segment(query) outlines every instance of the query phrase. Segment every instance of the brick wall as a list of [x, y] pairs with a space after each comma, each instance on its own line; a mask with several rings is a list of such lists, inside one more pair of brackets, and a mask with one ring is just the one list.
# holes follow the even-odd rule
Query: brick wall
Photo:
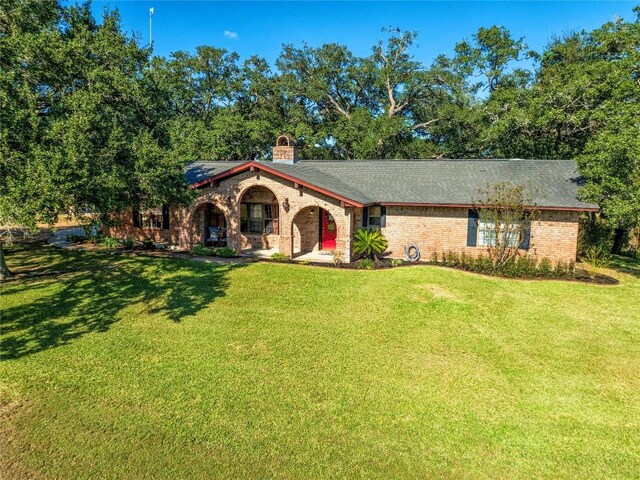
[[[486, 252], [486, 247], [467, 247], [468, 210], [461, 208], [389, 206], [387, 210], [386, 225], [382, 232], [389, 242], [389, 250], [391, 258], [404, 258], [404, 248], [410, 243], [415, 243], [420, 247], [422, 260], [429, 260], [434, 252], [440, 253], [450, 251], [475, 255]], [[539, 220], [532, 225], [531, 232], [530, 247], [527, 253], [538, 258], [547, 257], [554, 262], [575, 260], [577, 246], [578, 224], [579, 212], [557, 211], [542, 211]], [[363, 223], [361, 209], [355, 216], [359, 226]]]
[[[202, 229], [198, 220], [198, 206], [213, 202], [226, 216], [229, 247], [239, 250], [249, 247], [278, 248], [281, 253], [290, 256], [319, 249], [319, 207], [328, 210], [335, 219], [337, 230], [337, 250], [345, 262], [351, 259], [351, 239], [356, 229], [362, 225], [362, 209], [342, 208], [337, 200], [305, 188], [299, 190], [290, 182], [260, 171], [252, 172], [248, 171], [222, 181], [218, 186], [202, 189], [197, 200], [189, 208], [174, 206], [170, 207], [170, 226], [169, 230], [133, 228], [131, 211], [113, 216], [118, 224], [105, 230], [107, 234], [121, 238], [150, 239], [157, 242], [165, 242], [187, 251], [202, 240]], [[434, 252], [442, 253], [447, 251], [464, 252], [473, 255], [486, 252], [486, 247], [467, 247], [467, 208], [388, 206], [387, 210], [386, 227], [381, 230], [389, 242], [389, 250], [391, 258], [404, 258], [404, 248], [410, 243], [415, 243], [420, 247], [423, 260], [428, 260]], [[539, 221], [532, 224], [529, 255], [564, 261], [574, 260], [576, 256], [579, 212], [543, 211]], [[240, 233], [240, 203], [245, 192], [253, 186], [261, 186], [268, 190], [253, 189], [250, 193], [250, 200], [279, 204], [279, 235], [252, 235]], [[286, 198], [290, 206], [288, 213], [282, 206]]]
[[[280, 252], [289, 256], [302, 251], [311, 251], [318, 238], [318, 207], [328, 210], [335, 219], [337, 230], [336, 250], [345, 263], [351, 260], [352, 219], [354, 212], [354, 208], [342, 208], [339, 201], [306, 188], [295, 188], [293, 183], [270, 174], [258, 171], [253, 172], [247, 171], [222, 181], [218, 186], [199, 189], [200, 195], [189, 208], [170, 206], [170, 230], [139, 228], [133, 228], [131, 210], [113, 217], [117, 224], [104, 230], [106, 234], [120, 238], [132, 238], [139, 240], [149, 238], [157, 242], [165, 242], [187, 251], [202, 240], [197, 218], [198, 207], [207, 203], [214, 203], [225, 215], [227, 226], [227, 239], [229, 247], [239, 250], [252, 245], [267, 248], [278, 247]], [[279, 235], [249, 235], [240, 233], [240, 204], [244, 194], [248, 189], [255, 186], [266, 187], [272, 195], [268, 203], [275, 201], [279, 206]], [[283, 203], [286, 198], [289, 204], [288, 213], [283, 207]], [[316, 215], [309, 216], [312, 209]], [[299, 212], [298, 218], [294, 219]]]
[[317, 251], [319, 250], [320, 228], [319, 224], [320, 220], [320, 209], [317, 207], [307, 207], [302, 210], [294, 217], [293, 224], [293, 256], [303, 253]]

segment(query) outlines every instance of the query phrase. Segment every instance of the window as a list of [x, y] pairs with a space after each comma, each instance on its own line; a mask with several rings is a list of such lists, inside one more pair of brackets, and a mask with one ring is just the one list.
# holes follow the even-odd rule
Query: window
[[278, 217], [278, 204], [241, 203], [241, 232], [246, 233], [271, 234], [279, 234]]
[[382, 207], [378, 206], [372, 206], [368, 208], [368, 223], [369, 227], [374, 228], [381, 228], [382, 212]]
[[[495, 223], [485, 218], [480, 214], [478, 225], [478, 246], [495, 246], [496, 240]], [[503, 239], [506, 239], [505, 244], [512, 248], [517, 247], [519, 234], [518, 236], [519, 228], [515, 225], [511, 225], [509, 229], [505, 224], [501, 224], [500, 230], [500, 234]]]
[[169, 229], [169, 205], [166, 204], [161, 207], [153, 209], [147, 209], [143, 211], [138, 211], [136, 208], [132, 209], [133, 218], [132, 219], [133, 227], [137, 228], [158, 229]]
[[149, 209], [142, 211], [133, 210], [133, 223], [134, 227], [137, 227], [151, 229], [158, 229], [163, 228], [164, 222], [165, 208], [158, 208], [154, 209]]

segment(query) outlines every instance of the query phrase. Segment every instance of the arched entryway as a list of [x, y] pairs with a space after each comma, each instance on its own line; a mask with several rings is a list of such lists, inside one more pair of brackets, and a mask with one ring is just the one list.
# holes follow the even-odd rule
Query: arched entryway
[[249, 188], [242, 194], [240, 201], [240, 231], [243, 249], [258, 250], [271, 250], [278, 251], [280, 238], [280, 212], [278, 198], [271, 190], [263, 186], [257, 185]]
[[214, 247], [227, 246], [227, 222], [223, 211], [216, 205], [212, 203], [203, 203], [197, 207], [193, 214], [192, 220], [194, 236], [193, 244], [199, 244]]
[[330, 212], [322, 208], [315, 206], [302, 208], [295, 216], [292, 223], [292, 252], [294, 257], [314, 252], [332, 254], [336, 249], [336, 241], [338, 233], [338, 229], [334, 218]]

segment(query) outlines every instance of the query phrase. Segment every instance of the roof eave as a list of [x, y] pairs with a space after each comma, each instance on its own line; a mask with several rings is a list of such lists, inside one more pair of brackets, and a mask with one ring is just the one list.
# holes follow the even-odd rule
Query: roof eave
[[276, 169], [259, 162], [253, 161], [249, 161], [242, 164], [223, 171], [215, 175], [189, 185], [189, 189], [194, 189], [203, 187], [212, 183], [221, 181], [225, 179], [252, 169], [262, 171], [297, 184], [340, 201], [346, 206], [363, 207], [364, 204], [316, 185], [294, 176], [282, 172]]
[[[473, 208], [477, 206], [469, 203], [435, 203], [413, 202], [375, 202], [364, 205], [367, 206], [377, 205], [388, 206], [402, 206], [425, 207], [461, 208]], [[531, 209], [535, 209], [549, 211], [565, 211], [588, 212], [598, 212], [601, 210], [597, 207], [576, 207], [554, 206], [549, 206], [529, 205], [524, 208]]]

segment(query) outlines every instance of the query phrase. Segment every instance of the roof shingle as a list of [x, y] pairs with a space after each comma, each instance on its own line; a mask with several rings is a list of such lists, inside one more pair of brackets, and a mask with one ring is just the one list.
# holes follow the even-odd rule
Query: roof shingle
[[[400, 203], [470, 205], [478, 198], [479, 191], [499, 182], [507, 181], [524, 185], [535, 204], [541, 207], [587, 209], [598, 208], [577, 199], [579, 176], [575, 162], [570, 160], [482, 160], [353, 160], [347, 161], [305, 160], [292, 164], [264, 162], [268, 166], [281, 172], [363, 204], [380, 203]], [[192, 184], [239, 165], [244, 162], [195, 162], [188, 165], [186, 176], [188, 182]]]

